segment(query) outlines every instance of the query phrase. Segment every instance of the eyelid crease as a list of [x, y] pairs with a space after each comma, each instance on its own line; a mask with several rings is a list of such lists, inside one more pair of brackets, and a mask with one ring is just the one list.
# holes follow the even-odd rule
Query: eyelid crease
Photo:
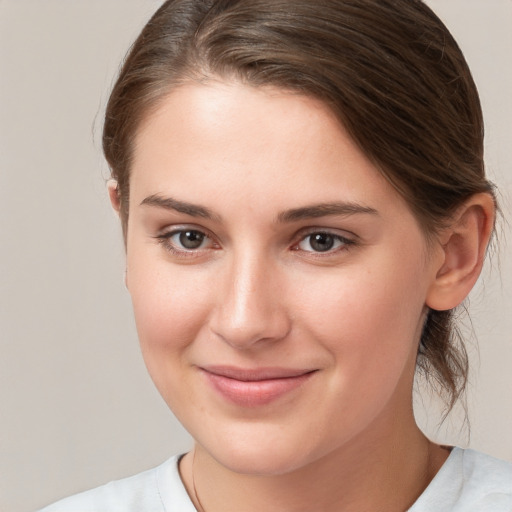
[[171, 238], [176, 235], [187, 232], [192, 232], [197, 233], [201, 235], [205, 238], [213, 241], [213, 237], [209, 235], [206, 231], [199, 229], [191, 227], [182, 227], [182, 228], [167, 230], [169, 231], [164, 231], [154, 236], [153, 238], [166, 240]]
[[205, 229], [197, 227], [193, 225], [178, 225], [176, 226], [168, 227], [161, 230], [155, 237], [166, 236], [171, 236], [175, 234], [187, 231], [192, 231], [200, 233], [206, 236], [210, 237], [210, 236]]
[[310, 237], [317, 234], [327, 235], [342, 242], [345, 245], [353, 245], [357, 243], [357, 240], [352, 239], [348, 237], [335, 233], [328, 231], [314, 231], [307, 233], [299, 238], [298, 242], [294, 246]]
[[299, 229], [296, 233], [293, 238], [301, 240], [306, 237], [315, 234], [327, 234], [341, 239], [349, 243], [356, 243], [361, 239], [358, 235], [351, 231], [344, 229], [332, 227], [327, 227], [311, 226]]

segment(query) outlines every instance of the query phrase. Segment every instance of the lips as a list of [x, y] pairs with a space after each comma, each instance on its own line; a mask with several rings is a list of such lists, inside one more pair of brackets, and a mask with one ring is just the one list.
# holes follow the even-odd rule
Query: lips
[[279, 368], [269, 368], [247, 369], [225, 366], [209, 366], [200, 368], [212, 388], [224, 399], [236, 405], [244, 407], [254, 407], [266, 405], [280, 398], [293, 392], [311, 378], [315, 370]]

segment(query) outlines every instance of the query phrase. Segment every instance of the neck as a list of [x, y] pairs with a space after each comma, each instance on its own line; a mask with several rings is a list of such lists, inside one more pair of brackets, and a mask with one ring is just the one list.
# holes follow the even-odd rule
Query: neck
[[[378, 428], [379, 436], [366, 431], [347, 446], [343, 446], [306, 466], [289, 473], [269, 476], [241, 474], [231, 471], [217, 462], [199, 445], [181, 461], [180, 470], [186, 487], [198, 510], [204, 512], [232, 512], [242, 510], [249, 512], [264, 510], [270, 512], [304, 512], [314, 510], [321, 512], [357, 512], [375, 510], [382, 512], [394, 512], [408, 509], [428, 485], [448, 456], [448, 451], [430, 442], [416, 426], [411, 410], [408, 421], [403, 418], [389, 420], [391, 424], [386, 429]], [[385, 437], [382, 432], [389, 433]]]

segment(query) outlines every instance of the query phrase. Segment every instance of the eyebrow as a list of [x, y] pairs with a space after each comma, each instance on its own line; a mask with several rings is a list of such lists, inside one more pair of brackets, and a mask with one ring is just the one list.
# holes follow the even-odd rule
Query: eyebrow
[[279, 223], [285, 223], [328, 216], [349, 216], [357, 214], [363, 214], [378, 215], [378, 211], [373, 208], [356, 203], [350, 202], [334, 202], [330, 203], [324, 203], [287, 210], [278, 214], [277, 219]]
[[146, 197], [141, 203], [141, 205], [147, 205], [175, 211], [194, 217], [198, 217], [216, 221], [220, 221], [221, 219], [218, 215], [214, 214], [211, 210], [205, 207], [182, 201], [177, 200], [170, 197], [163, 197], [157, 194]]
[[[301, 207], [288, 210], [279, 213], [276, 218], [278, 223], [288, 223], [327, 216], [349, 216], [357, 214], [363, 214], [378, 215], [378, 211], [373, 208], [353, 202], [330, 202]], [[179, 212], [194, 217], [198, 217], [219, 222], [223, 219], [206, 207], [182, 201], [169, 197], [165, 197], [155, 194], [145, 198], [140, 205], [148, 205]]]

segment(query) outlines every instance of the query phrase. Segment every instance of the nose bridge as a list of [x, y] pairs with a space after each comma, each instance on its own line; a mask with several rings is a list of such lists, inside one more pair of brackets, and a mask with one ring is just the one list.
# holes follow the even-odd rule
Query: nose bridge
[[280, 280], [278, 269], [271, 259], [261, 252], [249, 251], [240, 251], [232, 254], [229, 262], [223, 270], [222, 284], [218, 291], [217, 305], [212, 325], [213, 331], [225, 341], [231, 345], [241, 349], [251, 346], [255, 343], [265, 340], [279, 339], [285, 336], [289, 328], [284, 301], [279, 296], [276, 289]]

